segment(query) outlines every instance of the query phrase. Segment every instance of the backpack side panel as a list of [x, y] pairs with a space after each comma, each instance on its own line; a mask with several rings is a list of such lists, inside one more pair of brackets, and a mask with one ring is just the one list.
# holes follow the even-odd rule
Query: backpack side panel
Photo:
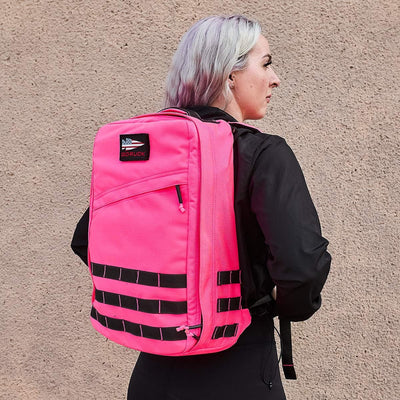
[[208, 129], [199, 129], [201, 153], [200, 247], [200, 276], [199, 287], [200, 299], [203, 321], [203, 327], [199, 341], [189, 353], [200, 354], [220, 351], [232, 346], [251, 321], [249, 310], [241, 308], [241, 289], [234, 207], [233, 137], [230, 125], [224, 121], [217, 123], [208, 123]]

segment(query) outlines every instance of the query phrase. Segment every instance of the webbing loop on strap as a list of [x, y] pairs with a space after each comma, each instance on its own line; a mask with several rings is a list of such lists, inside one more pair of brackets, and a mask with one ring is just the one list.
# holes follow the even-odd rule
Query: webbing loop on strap
[[123, 268], [115, 266], [105, 265], [106, 264], [91, 263], [91, 270], [93, 275], [99, 277], [116, 280], [132, 283], [149, 286], [171, 288], [186, 288], [187, 284], [186, 274], [171, 274], [157, 273], [139, 270]]
[[230, 270], [228, 271], [218, 271], [217, 282], [218, 286], [229, 284], [237, 284], [241, 283], [241, 271], [239, 270]]
[[297, 378], [293, 362], [292, 352], [291, 329], [291, 325], [290, 320], [279, 318], [280, 328], [280, 336], [282, 359], [282, 366], [284, 373], [286, 379], [291, 379], [295, 380]]
[[232, 337], [236, 336], [238, 329], [238, 325], [236, 322], [235, 324], [220, 326], [215, 327], [212, 337], [212, 339], [218, 339], [224, 337]]
[[96, 289], [95, 292], [95, 299], [101, 303], [120, 307], [142, 312], [156, 314], [187, 314], [187, 301], [181, 301], [173, 302], [175, 301], [157, 300], [145, 299], [128, 296], [115, 293], [107, 292]]
[[164, 341], [171, 341], [186, 340], [187, 338], [185, 331], [176, 331], [177, 327], [156, 327], [135, 323], [125, 320], [108, 317], [101, 314], [92, 306], [91, 317], [107, 328], [113, 330], [126, 332], [135, 336]]

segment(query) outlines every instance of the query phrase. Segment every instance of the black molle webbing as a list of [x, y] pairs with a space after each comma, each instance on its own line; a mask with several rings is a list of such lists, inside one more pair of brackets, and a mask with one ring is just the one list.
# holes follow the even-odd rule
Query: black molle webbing
[[241, 308], [241, 297], [235, 297], [233, 298], [221, 298], [217, 300], [217, 312], [223, 312], [235, 310], [240, 310]]
[[233, 270], [229, 271], [219, 271], [218, 274], [218, 286], [222, 285], [231, 284], [236, 284], [241, 283], [241, 277], [240, 270]]
[[154, 300], [138, 298], [114, 293], [101, 291], [96, 289], [95, 292], [95, 298], [98, 302], [106, 304], [120, 307], [142, 312], [156, 314], [187, 314], [187, 301], [176, 301]]
[[91, 263], [91, 269], [94, 276], [100, 277], [148, 286], [172, 288], [186, 288], [186, 274], [166, 274], [130, 269], [95, 263]]
[[135, 323], [120, 319], [113, 318], [102, 315], [92, 306], [91, 317], [98, 321], [102, 325], [112, 330], [127, 332], [135, 336], [164, 341], [171, 341], [186, 340], [187, 338], [185, 331], [178, 332], [175, 327], [154, 327]]
[[238, 324], [236, 322], [235, 324], [229, 325], [219, 326], [215, 327], [213, 334], [212, 339], [216, 339], [224, 337], [231, 337], [236, 336], [238, 328]]

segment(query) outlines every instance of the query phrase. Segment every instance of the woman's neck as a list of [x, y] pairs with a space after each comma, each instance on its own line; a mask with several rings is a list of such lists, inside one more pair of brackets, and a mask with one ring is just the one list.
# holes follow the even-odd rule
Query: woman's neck
[[210, 106], [219, 108], [229, 114], [233, 117], [239, 122], [244, 122], [244, 119], [241, 111], [239, 107], [234, 98], [232, 99], [227, 103], [223, 96], [222, 95], [216, 100], [210, 104]]

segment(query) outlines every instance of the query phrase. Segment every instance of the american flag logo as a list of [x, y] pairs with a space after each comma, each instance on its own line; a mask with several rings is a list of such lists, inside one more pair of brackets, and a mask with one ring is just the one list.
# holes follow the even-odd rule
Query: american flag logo
[[130, 138], [125, 138], [127, 139], [122, 139], [121, 149], [124, 150], [128, 151], [133, 150], [139, 147], [144, 146], [144, 143], [137, 140], [134, 140]]

